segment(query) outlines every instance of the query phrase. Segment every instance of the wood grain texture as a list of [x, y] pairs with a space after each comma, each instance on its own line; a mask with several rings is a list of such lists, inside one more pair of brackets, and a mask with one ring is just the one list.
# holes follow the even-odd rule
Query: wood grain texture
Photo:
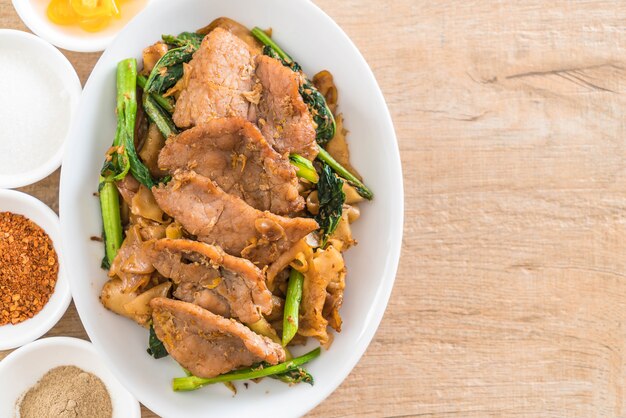
[[[369, 0], [315, 1], [348, 32], [371, 66], [390, 106], [401, 148], [406, 194], [405, 234], [402, 260], [390, 303], [378, 333], [361, 361], [341, 387], [309, 415], [313, 417], [626, 417], [624, 400], [626, 331], [626, 164], [624, 159], [626, 67], [623, 53], [626, 42], [626, 3], [616, 0], [441, 1], [403, 0], [382, 3]], [[27, 189], [56, 209], [58, 173]], [[50, 334], [86, 337], [73, 307]], [[67, 53], [84, 81], [99, 55]], [[0, 0], [0, 27], [23, 28], [8, 0]]]

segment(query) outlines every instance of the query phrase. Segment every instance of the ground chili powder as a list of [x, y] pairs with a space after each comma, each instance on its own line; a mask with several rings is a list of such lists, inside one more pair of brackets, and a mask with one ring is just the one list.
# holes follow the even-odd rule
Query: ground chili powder
[[57, 255], [51, 240], [44, 230], [24, 216], [7, 212], [0, 212], [0, 326], [10, 323], [16, 324], [32, 317], [40, 311], [48, 301], [55, 288], [59, 268]]

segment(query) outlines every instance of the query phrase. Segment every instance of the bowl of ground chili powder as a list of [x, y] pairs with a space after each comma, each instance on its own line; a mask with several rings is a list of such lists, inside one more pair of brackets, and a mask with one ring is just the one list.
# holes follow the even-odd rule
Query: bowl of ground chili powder
[[64, 275], [60, 239], [59, 218], [49, 207], [32, 196], [12, 190], [0, 190], [0, 350], [10, 349], [23, 345], [40, 337], [53, 327], [64, 314], [71, 300], [71, 294], [69, 284]]

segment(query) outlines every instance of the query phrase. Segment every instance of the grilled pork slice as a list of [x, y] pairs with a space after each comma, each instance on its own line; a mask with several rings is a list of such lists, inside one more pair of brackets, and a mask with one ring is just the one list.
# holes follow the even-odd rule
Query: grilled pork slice
[[174, 218], [190, 233], [196, 236], [201, 241], [222, 247], [226, 253], [246, 258], [261, 266], [268, 265], [305, 236], [318, 228], [317, 221], [307, 218], [288, 218], [256, 210], [237, 197], [226, 193], [209, 179], [193, 172], [177, 172], [169, 183], [153, 188], [153, 194], [159, 206], [170, 216]]
[[222, 28], [229, 31], [240, 38], [248, 45], [255, 54], [260, 54], [262, 51], [263, 45], [258, 41], [247, 27], [238, 22], [226, 17], [221, 17], [212, 21], [209, 25], [197, 30], [197, 33], [203, 34], [207, 34], [218, 28]]
[[151, 300], [153, 324], [156, 334], [172, 357], [195, 376], [209, 378], [225, 373], [237, 368], [249, 366], [264, 361], [273, 365], [285, 360], [285, 353], [282, 347], [266, 337], [258, 335], [240, 323], [214, 314], [194, 304], [165, 298], [156, 298]]
[[200, 242], [183, 239], [160, 239], [147, 244], [150, 248], [149, 253], [151, 262], [160, 274], [171, 279], [177, 286], [174, 296], [184, 301], [194, 303], [216, 314], [227, 317], [235, 317], [246, 323], [254, 323], [261, 319], [261, 312], [268, 315], [272, 309], [272, 296], [266, 286], [262, 272], [248, 260], [231, 256], [225, 253], [219, 248]]
[[250, 102], [243, 95], [252, 90], [252, 76], [254, 72], [254, 54], [246, 43], [230, 32], [221, 28], [216, 28], [204, 38], [199, 49], [195, 53], [185, 70], [192, 72], [186, 75], [188, 82], [177, 100], [173, 120], [178, 127], [186, 128], [204, 122], [216, 117], [231, 116], [247, 117]]
[[317, 156], [318, 152], [315, 125], [311, 115], [299, 92], [300, 82], [300, 75], [289, 68], [283, 66], [281, 62], [268, 56], [257, 56], [256, 61], [256, 75], [263, 87], [260, 100], [256, 110], [257, 122], [266, 140], [281, 154], [290, 153], [297, 153], [311, 160]]
[[232, 117], [214, 119], [209, 122], [194, 127], [168, 140], [166, 145], [161, 151], [159, 157], [159, 167], [173, 172], [179, 169], [191, 169], [212, 180], [227, 193], [239, 197], [251, 206], [259, 210], [266, 210], [279, 214], [288, 214], [302, 210], [305, 202], [298, 192], [298, 183], [294, 167], [268, 144], [256, 126], [242, 118]]

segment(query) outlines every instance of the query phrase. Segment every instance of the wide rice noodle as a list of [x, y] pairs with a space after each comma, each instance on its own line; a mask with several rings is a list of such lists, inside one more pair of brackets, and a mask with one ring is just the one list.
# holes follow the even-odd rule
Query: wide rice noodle
[[[310, 267], [304, 275], [303, 293], [300, 310], [301, 318], [298, 333], [304, 336], [313, 337], [319, 340], [320, 344], [326, 346], [331, 342], [327, 329], [329, 322], [323, 315], [324, 306], [327, 296], [327, 288], [332, 283], [341, 283], [345, 275], [345, 267], [342, 255], [334, 246], [330, 245], [324, 250], [319, 250], [314, 253], [311, 251], [306, 253]], [[333, 318], [333, 324], [341, 326], [340, 317], [338, 321]], [[344, 290], [341, 289], [341, 297]]]
[[136, 194], [132, 197], [131, 206], [131, 214], [138, 216], [160, 223], [164, 223], [163, 217], [164, 213], [157, 203], [151, 191], [143, 183], [139, 188]]
[[298, 242], [290, 249], [279, 256], [279, 258], [272, 263], [267, 269], [266, 274], [266, 280], [268, 288], [273, 292], [274, 288], [274, 280], [277, 274], [289, 266], [289, 265], [296, 257], [298, 253], [305, 252], [311, 248], [307, 243], [305, 239], [303, 239]]

